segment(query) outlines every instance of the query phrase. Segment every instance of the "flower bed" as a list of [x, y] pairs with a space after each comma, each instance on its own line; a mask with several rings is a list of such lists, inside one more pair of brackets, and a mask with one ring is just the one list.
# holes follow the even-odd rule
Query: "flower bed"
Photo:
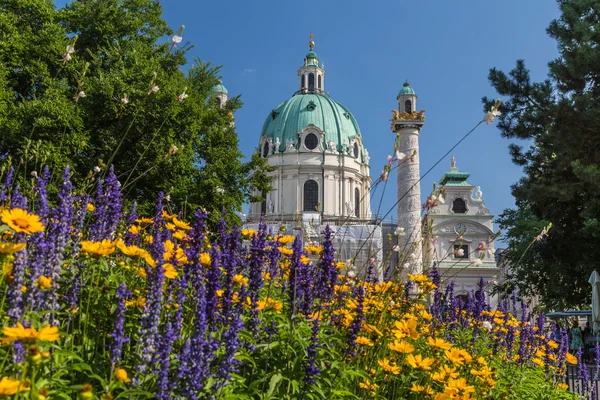
[[[36, 399], [55, 398], [91, 398], [340, 399], [551, 399], [572, 398], [562, 387], [566, 362], [577, 363], [567, 352], [566, 333], [559, 342], [552, 331], [545, 332], [543, 317], [534, 322], [525, 310], [520, 318], [512, 316], [506, 303], [499, 310], [488, 310], [482, 288], [462, 304], [454, 297], [451, 283], [443, 293], [435, 267], [429, 275], [413, 275], [404, 284], [393, 276], [378, 283], [372, 264], [365, 279], [343, 275], [344, 263], [336, 258], [331, 229], [324, 230], [322, 245], [304, 245], [301, 238], [266, 231], [264, 225], [255, 233], [220, 223], [212, 233], [205, 228], [206, 214], [199, 209], [189, 221], [166, 210], [160, 195], [153, 218], [137, 216], [134, 208], [124, 215], [118, 181], [111, 170], [92, 198], [75, 192], [66, 169], [56, 198], [47, 199], [48, 172], [35, 180], [37, 198], [26, 200], [12, 184], [12, 174], [8, 174], [0, 190], [0, 261], [2, 265], [2, 330], [0, 395]], [[319, 256], [315, 263], [309, 256]]]

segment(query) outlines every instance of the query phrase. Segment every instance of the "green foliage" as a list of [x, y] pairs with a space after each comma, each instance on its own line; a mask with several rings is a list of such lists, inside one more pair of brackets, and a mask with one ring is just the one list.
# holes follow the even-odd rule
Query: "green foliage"
[[[513, 143], [509, 147], [514, 163], [523, 167], [525, 175], [512, 189], [519, 211], [506, 210], [500, 219], [500, 224], [507, 232], [507, 238], [511, 246], [508, 256], [514, 272], [509, 283], [524, 293], [540, 293], [542, 302], [549, 308], [577, 307], [589, 304], [591, 293], [587, 281], [591, 272], [597, 267], [600, 251], [596, 246], [589, 246], [600, 239], [600, 84], [600, 54], [597, 50], [600, 40], [600, 2], [592, 0], [560, 0], [561, 17], [550, 24], [548, 32], [558, 43], [560, 56], [549, 64], [549, 78], [542, 82], [532, 82], [524, 61], [519, 60], [515, 68], [507, 74], [494, 68], [489, 73], [490, 82], [499, 94], [507, 98], [501, 109], [498, 126], [503, 137], [528, 140], [530, 144], [526, 148]], [[553, 227], [546, 238], [533, 244], [529, 250], [531, 254], [523, 256], [522, 250], [528, 247], [537, 234], [533, 228], [539, 228], [551, 221]], [[493, 101], [485, 97], [483, 101], [487, 110]]]
[[[193, 47], [187, 42], [174, 47], [169, 38], [174, 33], [161, 18], [161, 5], [151, 0], [72, 1], [64, 9], [56, 10], [50, 0], [0, 0], [0, 156], [10, 156], [21, 163], [25, 177], [45, 164], [58, 171], [68, 164], [73, 168], [75, 182], [91, 191], [96, 178], [104, 175], [107, 167], [112, 164], [123, 185], [123, 191], [128, 202], [137, 201], [141, 211], [149, 212], [159, 190], [170, 196], [172, 210], [187, 212], [201, 204], [210, 211], [225, 209], [233, 219], [253, 190], [269, 190], [261, 158], [254, 158], [244, 164], [233, 122], [233, 114], [242, 104], [236, 96], [222, 109], [211, 98], [211, 89], [219, 80], [219, 68], [198, 59], [188, 66], [185, 54]], [[64, 60], [68, 45], [75, 47], [70, 60]], [[218, 187], [227, 190], [221, 195], [214, 190]], [[95, 174], [94, 167], [101, 167], [101, 172]], [[156, 92], [149, 90], [155, 86], [160, 89]], [[177, 98], [185, 92], [186, 99]]]

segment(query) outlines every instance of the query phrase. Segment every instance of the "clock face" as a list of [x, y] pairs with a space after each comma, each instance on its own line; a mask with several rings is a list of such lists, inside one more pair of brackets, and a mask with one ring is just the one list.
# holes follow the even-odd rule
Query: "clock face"
[[454, 226], [454, 230], [456, 234], [465, 234], [467, 230], [467, 228], [466, 224], [462, 223], [459, 223]]

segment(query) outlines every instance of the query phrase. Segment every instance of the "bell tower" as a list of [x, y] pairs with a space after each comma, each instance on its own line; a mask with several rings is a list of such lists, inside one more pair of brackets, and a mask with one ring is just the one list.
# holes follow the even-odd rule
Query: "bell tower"
[[320, 66], [317, 54], [313, 50], [315, 44], [312, 32], [309, 36], [309, 50], [304, 59], [303, 64], [298, 71], [299, 85], [299, 93], [324, 93], [324, 79], [325, 71], [322, 64]]

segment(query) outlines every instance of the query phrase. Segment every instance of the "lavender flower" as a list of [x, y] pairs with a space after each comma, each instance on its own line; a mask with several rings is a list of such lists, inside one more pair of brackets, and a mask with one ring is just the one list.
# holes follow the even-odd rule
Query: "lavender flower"
[[315, 290], [320, 297], [326, 301], [332, 297], [338, 278], [338, 272], [335, 263], [335, 250], [332, 241], [333, 232], [327, 224], [323, 232], [324, 238], [322, 245], [323, 249], [321, 253], [318, 265], [318, 276]]
[[4, 182], [0, 187], [0, 205], [5, 205], [7, 200], [8, 200], [8, 193], [9, 193], [13, 183], [14, 174], [14, 170], [12, 166], [10, 166], [5, 177]]
[[[7, 314], [12, 324], [15, 324], [22, 319], [24, 312], [24, 305], [22, 287], [24, 286], [25, 274], [27, 266], [28, 250], [25, 249], [14, 254], [14, 258], [12, 270], [13, 279], [11, 283], [8, 287], [6, 298], [8, 309]], [[20, 232], [17, 236], [17, 242], [24, 242], [24, 235]]]
[[125, 336], [124, 327], [126, 307], [125, 302], [128, 297], [131, 296], [131, 292], [129, 292], [125, 283], [122, 282], [116, 292], [116, 297], [118, 301], [117, 305], [114, 330], [111, 334], [113, 341], [111, 347], [111, 362], [115, 365], [120, 362], [122, 354], [122, 345], [130, 340]]
[[26, 210], [28, 209], [28, 203], [26, 198], [22, 196], [20, 192], [19, 191], [19, 187], [18, 185], [14, 187], [12, 194], [11, 204], [12, 208], [18, 208]]
[[363, 311], [365, 290], [363, 285], [359, 285], [356, 289], [355, 293], [356, 297], [357, 306], [356, 310], [356, 314], [352, 322], [347, 334], [347, 338], [348, 342], [346, 350], [346, 354], [353, 357], [356, 355], [356, 339], [362, 327], [363, 322], [365, 318]]
[[171, 321], [167, 321], [165, 329], [162, 337], [162, 341], [159, 356], [159, 365], [157, 385], [157, 393], [156, 398], [164, 400], [171, 398], [170, 393], [174, 384], [169, 379], [170, 357], [171, 350], [173, 339], [173, 329]]
[[[237, 367], [242, 363], [235, 359], [235, 356], [241, 344], [239, 334], [244, 325], [242, 320], [243, 302], [238, 303], [237, 311], [231, 318], [229, 322], [229, 328], [222, 337], [222, 346], [225, 350], [220, 366], [217, 372], [217, 377], [219, 380], [215, 386], [215, 391], [219, 390], [229, 381], [231, 374], [238, 371]], [[246, 291], [244, 286], [239, 290], [243, 293]]]
[[316, 358], [318, 354], [318, 350], [319, 340], [318, 336], [319, 330], [319, 319], [313, 320], [312, 335], [310, 340], [310, 344], [307, 349], [307, 361], [304, 369], [305, 375], [303, 380], [306, 386], [310, 386], [316, 382], [316, 378], [320, 372], [320, 368], [316, 366]]

